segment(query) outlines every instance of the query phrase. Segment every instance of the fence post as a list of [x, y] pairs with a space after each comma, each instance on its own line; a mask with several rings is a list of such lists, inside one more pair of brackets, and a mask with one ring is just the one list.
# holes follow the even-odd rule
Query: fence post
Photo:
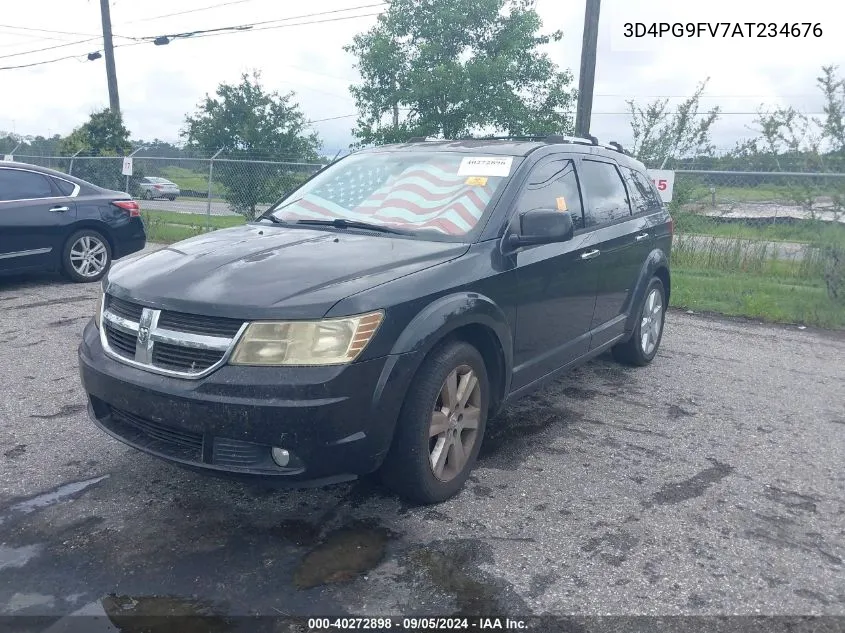
[[213, 166], [214, 161], [223, 150], [223, 148], [221, 148], [210, 158], [209, 165], [208, 188], [206, 218], [206, 232], [210, 232], [211, 203], [212, 199]]
[[[129, 174], [126, 177], [126, 193], [129, 194], [130, 178]], [[134, 155], [143, 149], [144, 149], [143, 146], [138, 148], [129, 154], [129, 157], [134, 157]]]
[[79, 155], [80, 154], [82, 150], [81, 149], [71, 156], [70, 161], [68, 173], [68, 175], [72, 175], [72, 173], [73, 165], [75, 157]]

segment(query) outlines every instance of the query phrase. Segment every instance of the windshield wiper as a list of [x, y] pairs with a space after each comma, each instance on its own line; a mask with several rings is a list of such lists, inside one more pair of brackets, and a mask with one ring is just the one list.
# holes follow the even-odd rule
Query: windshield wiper
[[304, 225], [327, 226], [331, 226], [337, 228], [352, 228], [401, 235], [410, 235], [411, 232], [378, 224], [341, 218], [337, 218], [332, 220], [298, 220], [296, 224]]

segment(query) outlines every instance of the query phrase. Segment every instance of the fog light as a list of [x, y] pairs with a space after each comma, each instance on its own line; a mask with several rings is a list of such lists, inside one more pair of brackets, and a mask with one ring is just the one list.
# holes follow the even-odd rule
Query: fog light
[[271, 455], [273, 460], [278, 466], [283, 467], [287, 466], [290, 461], [290, 454], [288, 450], [277, 447], [272, 447], [271, 451]]

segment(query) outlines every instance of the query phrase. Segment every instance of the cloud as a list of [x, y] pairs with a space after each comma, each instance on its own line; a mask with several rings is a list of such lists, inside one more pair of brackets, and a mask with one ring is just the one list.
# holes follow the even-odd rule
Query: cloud
[[[644, 104], [657, 96], [669, 96], [675, 105], [705, 77], [712, 77], [703, 103], [708, 107], [719, 104], [725, 112], [753, 112], [760, 104], [795, 105], [811, 112], [820, 110], [822, 100], [814, 82], [823, 64], [844, 64], [843, 31], [836, 3], [814, 0], [797, 3], [775, 3], [759, 0], [711, 0], [705, 4], [672, 0], [606, 0], [602, 3], [592, 131], [600, 137], [630, 143], [626, 97]], [[341, 49], [356, 33], [375, 24], [374, 16], [354, 19], [180, 41], [159, 47], [149, 44], [130, 46], [131, 40], [118, 38], [116, 55], [122, 108], [134, 137], [176, 140], [186, 114], [221, 81], [236, 81], [241, 73], [260, 68], [266, 87], [284, 92], [296, 91], [296, 99], [309, 119], [327, 119], [356, 113], [348, 88], [357, 78], [353, 58]], [[27, 69], [0, 72], [4, 96], [0, 100], [0, 128], [27, 134], [66, 133], [84, 121], [90, 112], [108, 104], [104, 60], [89, 62], [83, 56], [100, 45], [93, 42], [36, 54], [0, 60], [0, 64], [51, 59], [66, 54], [80, 54], [80, 58]], [[111, 11], [116, 35], [145, 36], [249, 23], [370, 4], [376, 0], [322, 0], [311, 5], [265, 0], [251, 0], [235, 5], [155, 20], [149, 18], [177, 11], [172, 0], [146, 0], [140, 3], [126, 1], [114, 3]], [[824, 33], [821, 38], [772, 39], [664, 38], [658, 41], [625, 42], [619, 35], [624, 22], [820, 22]], [[40, 0], [36, 3], [20, 3], [7, 21], [16, 25], [97, 35], [101, 26], [97, 2], [69, 3], [64, 0]], [[546, 48], [556, 63], [578, 75], [585, 2], [536, 1], [546, 32], [562, 29], [565, 39]], [[719, 147], [728, 147], [745, 135], [754, 115], [726, 114], [714, 126], [714, 140]], [[355, 117], [315, 123], [327, 151], [348, 147]], [[26, 38], [5, 39], [0, 56], [61, 42]], [[373, 8], [324, 16], [330, 18], [375, 12]], [[184, 12], [204, 5], [198, 1], [177, 10]], [[55, 34], [56, 38], [72, 41], [86, 37]]]

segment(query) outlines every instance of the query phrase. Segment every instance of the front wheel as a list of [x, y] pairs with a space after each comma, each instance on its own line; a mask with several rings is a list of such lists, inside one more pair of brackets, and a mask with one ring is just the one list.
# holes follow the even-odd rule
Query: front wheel
[[666, 308], [665, 293], [662, 281], [657, 277], [653, 277], [647, 287], [642, 307], [630, 340], [612, 347], [612, 352], [615, 359], [623, 363], [636, 366], [644, 366], [650, 363], [656, 355], [662, 339]]
[[423, 504], [439, 503], [455, 495], [463, 486], [476, 461], [485, 431], [489, 400], [489, 381], [483, 358], [474, 347], [464, 342], [456, 341], [441, 346], [426, 359], [414, 379], [402, 407], [391, 449], [381, 469], [381, 477], [385, 484], [406, 499]]
[[62, 270], [72, 280], [76, 282], [92, 282], [100, 280], [106, 272], [111, 262], [112, 255], [110, 245], [103, 235], [93, 230], [82, 230], [71, 235], [64, 247], [62, 257]]

